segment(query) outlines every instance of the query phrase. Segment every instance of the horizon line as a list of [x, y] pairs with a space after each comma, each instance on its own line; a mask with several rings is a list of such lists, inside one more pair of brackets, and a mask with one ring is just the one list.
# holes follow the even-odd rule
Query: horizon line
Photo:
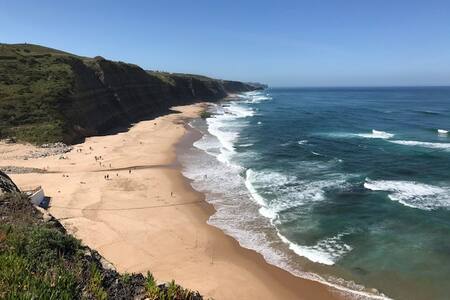
[[320, 88], [329, 89], [333, 88], [337, 89], [342, 88], [355, 88], [353, 89], [360, 88], [450, 88], [450, 84], [446, 85], [372, 85], [374, 86], [368, 85], [360, 85], [350, 86], [352, 85], [334, 86], [330, 85], [330, 86], [323, 85], [313, 86], [305, 86], [283, 85], [275, 85], [273, 86], [269, 84], [267, 88], [286, 88], [309, 89]]

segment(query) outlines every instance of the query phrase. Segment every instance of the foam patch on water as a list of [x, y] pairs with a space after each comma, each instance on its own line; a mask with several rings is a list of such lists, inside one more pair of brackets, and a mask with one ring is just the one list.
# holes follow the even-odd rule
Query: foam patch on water
[[426, 210], [429, 210], [441, 208], [446, 208], [450, 207], [450, 188], [446, 187], [441, 187], [410, 181], [374, 180], [367, 179], [363, 186], [367, 189], [375, 191], [384, 191], [389, 192], [389, 198], [394, 201], [397, 201], [402, 204], [409, 207]]
[[297, 255], [305, 257], [310, 261], [327, 265], [333, 265], [341, 258], [347, 253], [351, 251], [352, 247], [342, 241], [342, 237], [348, 233], [341, 233], [335, 236], [325, 239], [318, 241], [315, 245], [311, 246], [303, 246], [292, 242], [284, 236], [278, 232], [278, 235], [283, 242], [289, 245], [289, 249], [295, 252]]
[[372, 133], [367, 133], [357, 134], [357, 136], [365, 138], [370, 138], [385, 139], [389, 139], [393, 137], [394, 135], [394, 134], [382, 131], [374, 130], [373, 128]]
[[[216, 110], [214, 115], [206, 120], [208, 126], [208, 130], [210, 134], [217, 138], [220, 143], [219, 148], [219, 153], [215, 156], [218, 160], [230, 166], [235, 166], [231, 161], [232, 156], [235, 154], [235, 147], [234, 145], [239, 137], [239, 132], [242, 127], [247, 125], [245, 119], [254, 115], [254, 112], [251, 108], [238, 105], [239, 104], [231, 103], [228, 105], [223, 107], [218, 105], [214, 106]], [[201, 147], [201, 143], [196, 143], [193, 145]]]
[[380, 139], [389, 139], [395, 136], [395, 134], [383, 131], [381, 131], [373, 129], [370, 133], [350, 133], [340, 132], [328, 133], [324, 134], [324, 135], [336, 138], [342, 138], [346, 139], [353, 138], [359, 138]]
[[249, 191], [252, 197], [255, 201], [257, 203], [261, 206], [264, 207], [266, 206], [266, 203], [264, 199], [257, 191], [253, 185], [254, 178], [255, 176], [255, 172], [250, 169], [249, 168], [246, 172], [246, 176], [245, 185]]
[[242, 148], [250, 147], [254, 145], [253, 143], [247, 143], [243, 144], [240, 144], [239, 147], [244, 147]]
[[448, 130], [441, 129], [437, 129], [437, 132], [439, 136], [447, 136], [448, 134]]
[[390, 140], [391, 143], [393, 143], [406, 146], [415, 146], [427, 148], [432, 149], [438, 149], [450, 151], [450, 143], [446, 143], [428, 142], [417, 141], [399, 140]]
[[[300, 179], [294, 176], [288, 176], [279, 172], [271, 171], [257, 171], [247, 169], [245, 179], [245, 185], [253, 199], [261, 207], [259, 211], [261, 215], [274, 221], [278, 216], [282, 212], [290, 209], [302, 207], [304, 212], [308, 211], [314, 203], [325, 199], [325, 191], [328, 189], [341, 189], [347, 186], [346, 180], [352, 176], [336, 173], [324, 174], [321, 180], [312, 180]], [[332, 166], [325, 163], [319, 163], [305, 162], [305, 168], [309, 168], [308, 172], [322, 172]]]
[[253, 92], [249, 92], [238, 95], [239, 99], [240, 97], [244, 103], [259, 103], [265, 101], [272, 100], [272, 98], [268, 93], [264, 93], [261, 91], [251, 91]]

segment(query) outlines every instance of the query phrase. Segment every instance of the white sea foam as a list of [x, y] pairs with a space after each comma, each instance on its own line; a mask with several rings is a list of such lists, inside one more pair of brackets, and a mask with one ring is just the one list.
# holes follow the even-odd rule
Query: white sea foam
[[440, 208], [445, 208], [450, 207], [450, 188], [446, 187], [442, 187], [411, 181], [374, 180], [367, 179], [363, 186], [367, 189], [378, 191], [384, 191], [389, 192], [389, 198], [394, 201], [397, 201], [402, 204], [409, 207], [425, 210], [430, 210]]
[[441, 129], [437, 129], [437, 132], [439, 136], [447, 136], [448, 134], [448, 130]]
[[357, 136], [365, 138], [372, 138], [385, 139], [389, 139], [393, 137], [394, 135], [394, 134], [382, 131], [374, 130], [373, 128], [372, 133], [368, 133], [356, 134]]
[[270, 100], [273, 98], [267, 93], [265, 93], [261, 91], [251, 91], [253, 92], [249, 92], [238, 95], [242, 100], [243, 102], [248, 103], [259, 103], [265, 101]]
[[309, 140], [302, 140], [298, 141], [299, 146], [300, 145], [303, 145], [309, 142], [307, 141]]
[[[287, 210], [301, 207], [304, 212], [310, 209], [314, 202], [325, 200], [325, 190], [332, 188], [344, 188], [347, 186], [346, 181], [351, 175], [337, 174], [332, 174], [324, 175], [322, 180], [303, 180], [293, 176], [288, 176], [278, 172], [272, 171], [256, 171], [249, 169], [246, 172], [245, 184], [253, 199], [257, 203], [261, 206], [260, 213], [265, 217], [275, 220], [280, 213]], [[304, 162], [304, 165], [312, 174], [314, 171], [321, 172], [332, 165]]]
[[216, 113], [211, 118], [207, 118], [208, 129], [209, 133], [217, 138], [220, 143], [220, 153], [216, 156], [218, 160], [227, 165], [237, 167], [231, 163], [231, 158], [235, 153], [235, 148], [234, 144], [239, 136], [239, 128], [247, 124], [236, 122], [245, 119], [254, 115], [254, 111], [250, 108], [233, 103], [232, 103], [224, 107], [216, 106]]
[[318, 241], [315, 245], [311, 246], [303, 246], [292, 242], [280, 233], [277, 234], [283, 242], [289, 245], [289, 249], [295, 252], [297, 255], [305, 257], [310, 261], [327, 265], [333, 265], [341, 258], [350, 251], [352, 250], [352, 247], [342, 241], [342, 237], [349, 233], [341, 233], [335, 236]]
[[[328, 187], [345, 185], [345, 181], [337, 174], [338, 179], [311, 181], [304, 181], [273, 171], [262, 171], [256, 172], [248, 168], [246, 175], [245, 184], [255, 202], [260, 205], [259, 212], [261, 215], [269, 219], [272, 223], [276, 222], [279, 213], [288, 209], [297, 208], [301, 206], [303, 211], [310, 209], [312, 202], [321, 201], [325, 200], [324, 191]], [[332, 265], [344, 255], [351, 250], [351, 247], [341, 241], [343, 234], [321, 240], [312, 246], [300, 245], [289, 240], [277, 230], [277, 233], [281, 240], [288, 245], [293, 252], [314, 262], [328, 265]], [[267, 200], [264, 195], [270, 199], [271, 200]]]
[[325, 133], [324, 135], [336, 138], [342, 138], [346, 139], [353, 138], [359, 138], [380, 139], [389, 139], [395, 136], [394, 134], [387, 132], [376, 130], [373, 129], [371, 133], [351, 133], [341, 132]]
[[240, 144], [239, 147], [250, 147], [254, 145], [253, 143], [247, 143], [243, 144]]
[[252, 197], [260, 206], [265, 207], [266, 205], [266, 203], [263, 197], [260, 195], [259, 194], [251, 182], [255, 180], [254, 178], [256, 175], [256, 173], [250, 169], [249, 168], [246, 172], [246, 176], [245, 185], [250, 193]]
[[[202, 138], [194, 144], [196, 149], [192, 150], [200, 153], [204, 151], [210, 155], [201, 154], [187, 155], [182, 162], [185, 167], [182, 174], [193, 180], [192, 184], [195, 189], [206, 193], [208, 202], [212, 203], [217, 211], [209, 218], [208, 223], [221, 229], [227, 234], [235, 238], [241, 246], [254, 250], [262, 254], [267, 262], [282, 268], [297, 276], [317, 281], [354, 295], [378, 299], [388, 299], [382, 295], [375, 295], [365, 292], [363, 287], [340, 279], [324, 278], [316, 274], [304, 272], [299, 268], [293, 267], [292, 262], [286, 251], [279, 250], [286, 247], [281, 239], [273, 239], [277, 232], [273, 222], [282, 210], [301, 205], [307, 207], [310, 201], [322, 201], [324, 197], [324, 189], [339, 182], [336, 178], [319, 182], [301, 182], [297, 185], [291, 184], [298, 178], [292, 178], [276, 172], [260, 172], [252, 171], [244, 177], [240, 175], [241, 171], [237, 168], [230, 168], [229, 165], [233, 157], [242, 154], [235, 151], [235, 144], [239, 136], [240, 127], [247, 126], [245, 122], [246, 118], [254, 115], [254, 111], [243, 106], [236, 109], [235, 105], [230, 105], [223, 107], [217, 106], [218, 114], [211, 118], [207, 118], [207, 127]], [[330, 237], [313, 245], [309, 251], [328, 251], [337, 253], [342, 249], [348, 249], [338, 237]], [[280, 197], [266, 199], [268, 191], [262, 188], [267, 187]], [[334, 254], [323, 254], [330, 261], [340, 259]], [[313, 165], [306, 166], [321, 170], [326, 167]], [[252, 102], [251, 98], [251, 93], [245, 102]], [[245, 201], [251, 198], [255, 201]], [[341, 252], [341, 256], [346, 254]]]
[[389, 142], [402, 145], [409, 146], [415, 146], [433, 149], [450, 150], [450, 143], [446, 143], [428, 142], [417, 141], [399, 140], [390, 140]]

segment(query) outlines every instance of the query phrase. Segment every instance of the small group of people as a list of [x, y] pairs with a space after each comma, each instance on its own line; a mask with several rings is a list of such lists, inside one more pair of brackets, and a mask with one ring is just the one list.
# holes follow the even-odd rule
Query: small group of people
[[[110, 178], [109, 174], [105, 174], [107, 175], [104, 175], [104, 179], [107, 180], [111, 179]], [[120, 176], [118, 175], [120, 174], [116, 173], [116, 177]]]

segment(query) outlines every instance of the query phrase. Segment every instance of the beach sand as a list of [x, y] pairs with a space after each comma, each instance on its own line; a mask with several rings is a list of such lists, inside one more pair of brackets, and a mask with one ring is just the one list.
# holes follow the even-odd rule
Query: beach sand
[[184, 119], [198, 116], [205, 103], [174, 108], [179, 112], [160, 117], [153, 120], [140, 122], [125, 132], [109, 135], [89, 138], [83, 143], [75, 146], [71, 152], [61, 155], [66, 159], [61, 159], [60, 155], [24, 160], [23, 156], [37, 148], [30, 145], [0, 143], [1, 166], [19, 166], [46, 169], [47, 173], [11, 174], [12, 179], [23, 189], [41, 185], [51, 200], [50, 212], [74, 235], [114, 264], [119, 272], [152, 272], [159, 281], [168, 281], [174, 279], [183, 286], [198, 291], [205, 296], [218, 299], [342, 299], [343, 295], [333, 289], [319, 283], [296, 277], [285, 271], [266, 263], [260, 254], [242, 247], [233, 239], [206, 223], [214, 208], [205, 201], [203, 195], [193, 190], [188, 182], [182, 175], [176, 160], [176, 145], [186, 132]]

